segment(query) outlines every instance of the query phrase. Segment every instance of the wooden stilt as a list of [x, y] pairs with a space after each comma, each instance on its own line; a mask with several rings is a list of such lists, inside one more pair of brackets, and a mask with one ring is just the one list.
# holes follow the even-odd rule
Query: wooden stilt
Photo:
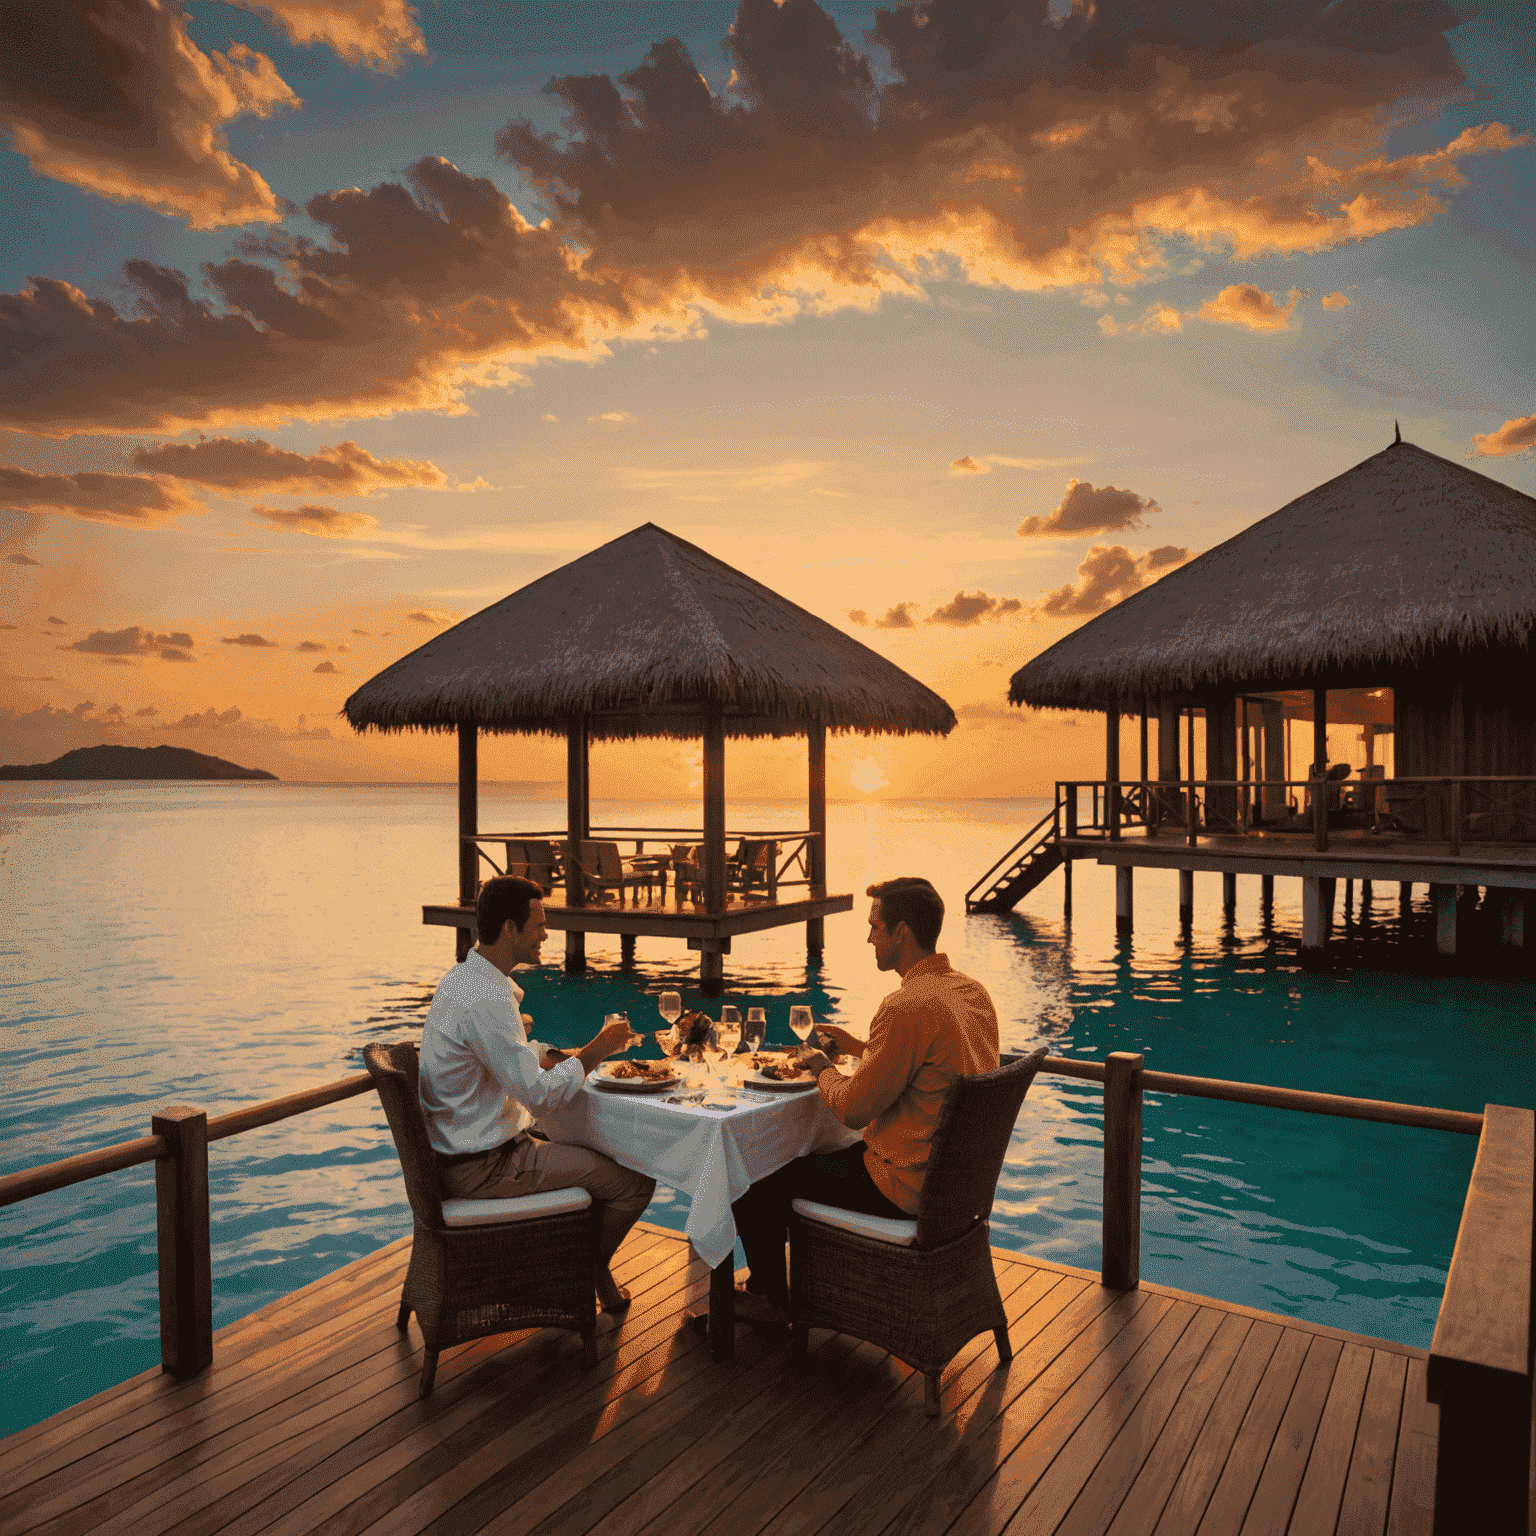
[[1069, 859], [1064, 861], [1063, 867], [1064, 881], [1064, 897], [1063, 916], [1065, 920], [1070, 920], [1072, 916], [1072, 861]]
[[1337, 878], [1323, 877], [1318, 880], [1321, 905], [1321, 913], [1325, 939], [1331, 936], [1333, 930], [1337, 888]]
[[[704, 909], [712, 915], [723, 914], [726, 906], [725, 806], [723, 705], [717, 698], [707, 704], [703, 730], [703, 830], [702, 866]], [[721, 948], [711, 942], [709, 949], [701, 946], [700, 977], [701, 990], [706, 997], [717, 996], [723, 986], [723, 954]]]
[[1442, 955], [1454, 955], [1457, 950], [1457, 903], [1458, 887], [1448, 884], [1435, 884], [1430, 888], [1436, 916], [1436, 951]]
[[1320, 878], [1308, 876], [1303, 878], [1302, 927], [1302, 950], [1321, 951], [1326, 941], [1326, 935]]
[[[589, 836], [589, 771], [588, 724], [585, 716], [575, 716], [569, 721], [567, 729], [567, 837], [565, 855], [565, 881], [566, 903], [571, 906], [585, 905], [585, 885], [580, 858], [582, 842]], [[567, 973], [578, 974], [586, 971], [585, 932], [573, 929], [566, 932], [564, 967]]]
[[1181, 925], [1187, 927], [1192, 924], [1193, 912], [1193, 870], [1182, 869], [1178, 871], [1179, 883], [1179, 918]]
[[636, 944], [637, 936], [633, 934], [623, 934], [620, 936], [621, 942], [621, 967], [630, 967], [634, 966], [636, 955]]
[[[808, 851], [809, 879], [809, 894], [815, 899], [826, 895], [826, 809], [825, 726], [817, 722], [808, 729], [808, 829], [813, 835]], [[806, 945], [808, 956], [819, 957], [824, 950], [824, 919], [819, 917], [806, 922]]]
[[1119, 934], [1130, 934], [1133, 930], [1133, 865], [1116, 866], [1115, 876], [1116, 900], [1116, 929]]
[[1222, 892], [1223, 916], [1225, 921], [1231, 922], [1235, 916], [1236, 894], [1236, 872], [1222, 871]]
[[1261, 880], [1261, 907], [1267, 916], [1272, 914], [1274, 898], [1274, 875], [1262, 875]]

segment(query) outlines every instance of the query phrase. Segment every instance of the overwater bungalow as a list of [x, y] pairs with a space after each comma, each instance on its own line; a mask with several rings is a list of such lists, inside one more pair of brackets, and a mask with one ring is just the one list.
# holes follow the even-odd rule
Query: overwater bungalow
[[[701, 955], [701, 988], [717, 995], [733, 937], [803, 921], [811, 955], [822, 952], [824, 917], [851, 909], [853, 896], [826, 891], [826, 732], [948, 734], [956, 719], [945, 700], [872, 650], [742, 573], [654, 524], [646, 524], [535, 581], [446, 631], [373, 677], [347, 700], [343, 711], [355, 730], [456, 732], [458, 737], [459, 843], [457, 900], [424, 903], [423, 922], [455, 928], [460, 958], [473, 941], [473, 905], [483, 875], [523, 872], [545, 886], [547, 925], [566, 934], [566, 969], [584, 969], [586, 933], [618, 934], [626, 960], [640, 935], [682, 938]], [[701, 827], [605, 827], [590, 822], [589, 743], [657, 737], [704, 744]], [[565, 827], [481, 830], [478, 817], [478, 738], [482, 732], [558, 736], [568, 743]], [[725, 739], [803, 737], [808, 746], [807, 825], [793, 828], [727, 828], [725, 809]]]
[[[1229, 915], [1238, 874], [1259, 874], [1267, 902], [1277, 875], [1303, 881], [1303, 950], [1316, 952], [1327, 940], [1337, 880], [1396, 881], [1403, 899], [1417, 882], [1432, 888], [1440, 952], [1457, 950], [1458, 892], [1482, 890], [1502, 904], [1504, 942], [1523, 945], [1526, 893], [1536, 886], [1536, 670], [1536, 498], [1400, 440], [1094, 618], [1019, 669], [1010, 680], [1009, 702], [1036, 708], [1102, 712], [1106, 722], [1105, 774], [1097, 781], [1057, 783], [1053, 810], [967, 893], [968, 911], [1006, 911], [1061, 866], [1070, 892], [1071, 861], [1088, 858], [1116, 869], [1118, 927], [1131, 931], [1135, 867], [1178, 869], [1181, 913], [1188, 920], [1196, 872], [1220, 873]], [[1139, 771], [1124, 772], [1122, 737], [1127, 717], [1139, 726]], [[1204, 763], [1196, 763], [1196, 719], [1202, 724]]]

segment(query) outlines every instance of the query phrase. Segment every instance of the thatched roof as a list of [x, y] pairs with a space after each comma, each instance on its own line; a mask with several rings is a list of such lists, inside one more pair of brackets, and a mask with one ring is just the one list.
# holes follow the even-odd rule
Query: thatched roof
[[1129, 709], [1142, 695], [1267, 686], [1344, 672], [1361, 676], [1419, 662], [1431, 653], [1487, 645], [1526, 645], [1536, 626], [1536, 499], [1407, 442], [1396, 442], [1088, 622], [1025, 665], [1011, 679], [1009, 701], [1038, 707], [1103, 708], [1118, 695]]
[[593, 738], [699, 737], [706, 700], [722, 700], [727, 735], [788, 737], [816, 723], [838, 731], [947, 734], [956, 718], [945, 700], [868, 648], [751, 578], [653, 524], [646, 524], [538, 580], [447, 630], [372, 678], [347, 700], [343, 712], [354, 728], [447, 730], [470, 721], [491, 732], [564, 733], [572, 716], [586, 714]]

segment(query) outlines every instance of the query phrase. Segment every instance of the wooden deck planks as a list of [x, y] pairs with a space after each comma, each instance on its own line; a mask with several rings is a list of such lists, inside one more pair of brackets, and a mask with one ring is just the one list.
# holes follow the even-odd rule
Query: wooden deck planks
[[637, 1227], [615, 1264], [636, 1301], [622, 1322], [600, 1321], [598, 1366], [582, 1372], [577, 1337], [552, 1330], [503, 1335], [445, 1353], [433, 1397], [419, 1401], [420, 1332], [398, 1333], [393, 1320], [410, 1245], [398, 1242], [218, 1333], [214, 1368], [190, 1383], [147, 1372], [0, 1444], [0, 1530], [59, 1536], [255, 1536], [259, 1533], [513, 1533], [517, 1536], [1088, 1536], [1257, 1535], [1428, 1536], [1439, 1412], [1424, 1397], [1424, 1353], [1153, 1286], [1115, 1294], [1084, 1272], [999, 1253], [996, 1261], [1015, 1359], [1001, 1369], [990, 1334], [974, 1338], [944, 1372], [939, 1418], [923, 1415], [921, 1376], [874, 1346], [817, 1329], [801, 1372], [776, 1340], [742, 1331], [735, 1361], [717, 1366], [683, 1318], [707, 1296], [708, 1272], [675, 1233]]

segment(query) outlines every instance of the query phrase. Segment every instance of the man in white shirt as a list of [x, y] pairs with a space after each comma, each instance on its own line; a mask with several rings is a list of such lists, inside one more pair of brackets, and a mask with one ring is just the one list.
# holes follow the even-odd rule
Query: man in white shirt
[[546, 929], [541, 886], [519, 877], [499, 877], [485, 883], [476, 906], [479, 943], [439, 984], [426, 1019], [420, 1055], [419, 1094], [436, 1159], [441, 1192], [447, 1198], [508, 1198], [559, 1188], [585, 1188], [599, 1212], [599, 1254], [594, 1283], [604, 1311], [620, 1313], [629, 1305], [628, 1293], [614, 1282], [608, 1262], [653, 1195], [654, 1181], [585, 1146], [547, 1142], [528, 1134], [535, 1112], [567, 1103], [602, 1060], [629, 1045], [628, 1024], [611, 1024], [571, 1057], [527, 1039], [532, 1019], [518, 1010], [525, 994], [510, 978], [515, 966], [537, 964]]

